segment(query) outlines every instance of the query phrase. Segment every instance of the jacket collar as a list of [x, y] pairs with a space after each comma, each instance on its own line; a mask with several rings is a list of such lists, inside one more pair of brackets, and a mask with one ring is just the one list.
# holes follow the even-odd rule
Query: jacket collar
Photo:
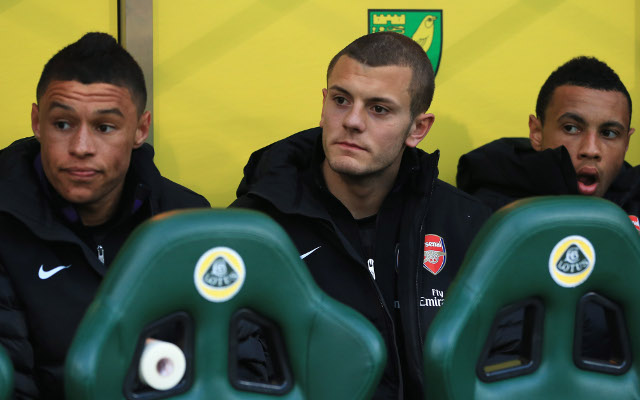
[[[73, 205], [64, 200], [53, 188], [47, 180], [42, 167], [39, 142], [33, 137], [29, 137], [17, 141], [8, 147], [0, 151], [0, 190], [4, 193], [15, 193], [15, 196], [0, 196], [0, 212], [8, 212], [30, 226], [37, 226], [39, 230], [45, 232], [50, 228], [54, 229], [55, 223], [52, 213], [61, 214], [64, 221], [73, 224], [79, 223], [79, 217]], [[123, 208], [123, 215], [130, 215], [138, 211], [147, 200], [153, 201], [152, 187], [156, 187], [161, 178], [160, 174], [153, 162], [153, 148], [145, 143], [142, 147], [133, 151], [129, 170], [127, 174], [124, 193], [121, 203], [129, 205]]]
[[640, 200], [640, 166], [633, 167], [625, 161], [618, 175], [607, 191], [604, 197], [612, 201], [629, 212], [638, 212], [634, 209], [627, 209]]
[[[283, 212], [291, 214], [300, 214], [312, 217], [327, 218], [317, 190], [327, 190], [321, 171], [321, 164], [325, 157], [322, 147], [322, 128], [318, 127], [303, 131], [268, 146], [253, 153], [244, 169], [244, 176], [237, 191], [237, 196], [250, 195], [257, 196], [265, 199]], [[437, 167], [439, 152], [429, 154], [416, 148], [406, 148], [402, 160], [399, 173], [392, 191], [409, 190], [420, 193], [429, 193], [438, 174]]]

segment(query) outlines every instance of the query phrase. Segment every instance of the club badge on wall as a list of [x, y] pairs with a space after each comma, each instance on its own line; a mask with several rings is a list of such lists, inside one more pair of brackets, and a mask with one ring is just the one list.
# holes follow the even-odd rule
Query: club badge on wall
[[442, 42], [443, 10], [411, 10], [389, 9], [370, 9], [368, 12], [368, 32], [372, 33], [386, 31], [390, 31], [399, 33], [409, 37], [416, 41], [425, 51], [430, 60], [436, 74], [440, 64], [442, 49]]

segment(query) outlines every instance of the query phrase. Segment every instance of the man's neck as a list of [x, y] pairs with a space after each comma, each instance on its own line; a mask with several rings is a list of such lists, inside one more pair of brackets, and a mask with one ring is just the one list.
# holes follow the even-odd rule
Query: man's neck
[[322, 170], [325, 182], [329, 191], [346, 207], [355, 219], [362, 219], [377, 214], [385, 198], [392, 188], [399, 170], [399, 163], [396, 165], [385, 170], [383, 174], [363, 177], [361, 176], [350, 176], [338, 173], [331, 169], [326, 159], [322, 162]]
[[76, 204], [76, 209], [84, 226], [97, 226], [105, 223], [114, 216], [118, 208], [122, 196], [124, 183], [124, 181], [119, 187], [101, 199], [95, 202], [84, 204]]

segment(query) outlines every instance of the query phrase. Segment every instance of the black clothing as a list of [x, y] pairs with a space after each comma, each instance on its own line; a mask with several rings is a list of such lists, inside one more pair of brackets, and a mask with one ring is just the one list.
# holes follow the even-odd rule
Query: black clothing
[[83, 226], [73, 206], [56, 193], [45, 177], [40, 159], [40, 146], [36, 138], [24, 138], [0, 151], [0, 266], [0, 343], [9, 351], [15, 368], [15, 397], [20, 398], [64, 399], [62, 383], [65, 357], [76, 329], [116, 253], [130, 233], [139, 223], [163, 211], [191, 207], [210, 207], [205, 198], [161, 176], [153, 162], [153, 148], [147, 144], [133, 151], [130, 165], [118, 210], [112, 219], [102, 226], [89, 228]]
[[[618, 175], [603, 197], [617, 204], [627, 212], [634, 222], [634, 225], [638, 223], [638, 217], [640, 217], [640, 166], [632, 167], [629, 163], [625, 162], [622, 167]], [[640, 226], [636, 225], [636, 228], [640, 230]]]
[[[431, 155], [412, 147], [405, 150], [396, 182], [380, 208], [376, 220], [374, 256], [369, 258], [361, 240], [359, 225], [345, 206], [328, 191], [320, 167], [324, 158], [321, 141], [322, 128], [314, 128], [294, 135], [253, 153], [244, 170], [244, 177], [237, 191], [238, 198], [231, 206], [261, 210], [273, 218], [288, 232], [318, 285], [331, 296], [360, 312], [373, 323], [381, 333], [388, 351], [387, 366], [374, 398], [422, 398], [422, 348], [428, 326], [444, 300], [445, 292], [458, 270], [470, 241], [489, 214], [489, 210], [466, 194], [437, 179], [438, 153]], [[384, 300], [378, 279], [390, 274], [395, 277], [397, 296], [393, 302]]]
[[520, 198], [548, 195], [563, 195], [578, 194], [577, 179], [569, 153], [563, 146], [558, 148], [539, 151], [532, 149], [529, 138], [502, 138], [489, 143], [461, 156], [459, 161], [456, 180], [458, 188], [478, 198], [494, 210]]
[[[462, 156], [458, 162], [457, 187], [478, 198], [494, 210], [520, 198], [550, 195], [578, 195], [577, 178], [569, 153], [564, 146], [537, 152], [531, 146], [529, 138], [502, 138], [482, 146]], [[640, 217], [640, 166], [632, 167], [625, 162], [620, 172], [604, 196], [622, 208], [631, 216]]]
[[[495, 210], [513, 201], [527, 197], [553, 195], [578, 195], [577, 178], [569, 153], [564, 146], [537, 152], [532, 148], [529, 138], [502, 138], [482, 146], [462, 156], [458, 163], [457, 187], [478, 198]], [[633, 168], [625, 162], [621, 171], [604, 196], [624, 209], [639, 231], [638, 216], [640, 212], [640, 167]], [[495, 337], [493, 353], [497, 360], [502, 357], [513, 359], [520, 351], [523, 323], [523, 310], [520, 309], [502, 319]], [[608, 329], [604, 318], [595, 310], [589, 309], [585, 316], [585, 325], [583, 331], [583, 347], [593, 355], [600, 355], [605, 361], [610, 339]]]

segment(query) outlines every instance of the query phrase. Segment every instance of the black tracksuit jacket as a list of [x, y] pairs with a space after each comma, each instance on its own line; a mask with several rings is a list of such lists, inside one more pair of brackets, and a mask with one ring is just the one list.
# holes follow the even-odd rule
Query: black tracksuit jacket
[[[319, 168], [324, 157], [321, 142], [322, 128], [314, 128], [294, 135], [253, 153], [244, 170], [244, 177], [237, 191], [238, 198], [231, 206], [257, 209], [271, 216], [286, 230], [301, 254], [309, 253], [304, 259], [317, 284], [332, 297], [358, 311], [371, 321], [381, 333], [387, 348], [388, 358], [383, 377], [373, 398], [422, 398], [422, 347], [430, 323], [443, 301], [448, 287], [459, 269], [468, 246], [490, 211], [478, 201], [437, 179], [438, 153], [431, 155], [417, 149], [406, 148], [395, 185], [384, 201], [377, 215], [374, 255], [367, 255], [360, 243], [357, 223], [346, 208], [327, 190]], [[396, 302], [385, 302], [379, 287], [395, 280]], [[425, 250], [437, 250], [431, 245], [439, 236], [446, 247], [429, 262], [425, 260]], [[367, 265], [372, 258], [376, 281], [372, 276]], [[436, 275], [424, 266], [439, 270]], [[425, 237], [429, 246], [425, 249]]]
[[[458, 165], [457, 184], [459, 188], [478, 198], [495, 210], [518, 199], [536, 196], [559, 195], [578, 195], [577, 178], [569, 153], [564, 146], [537, 152], [532, 148], [529, 138], [502, 138], [480, 147], [462, 156]], [[638, 217], [640, 212], [640, 167], [632, 167], [625, 162], [619, 174], [611, 185], [604, 197], [612, 201], [625, 210], [639, 231]], [[598, 312], [590, 312], [586, 317], [589, 322], [584, 332], [583, 345], [595, 354], [607, 354], [610, 338], [606, 323]], [[497, 352], [509, 355], [517, 354], [520, 350], [520, 337], [513, 332], [521, 330], [522, 318], [517, 313], [502, 321], [493, 345]]]
[[637, 223], [640, 216], [640, 166], [632, 167], [629, 163], [625, 162], [622, 167], [618, 175], [605, 194], [604, 198], [608, 199], [623, 208], [629, 215], [637, 229], [640, 230], [640, 224]]
[[[552, 195], [578, 195], [576, 174], [569, 154], [564, 146], [537, 152], [531, 146], [529, 138], [502, 138], [482, 146], [462, 156], [458, 162], [457, 187], [476, 197], [495, 210], [515, 200], [528, 197]], [[632, 167], [625, 162], [620, 172], [604, 196], [625, 210], [632, 220], [638, 221], [640, 214], [640, 166]], [[635, 226], [640, 230], [640, 224]]]
[[550, 195], [578, 195], [577, 178], [568, 151], [563, 147], [538, 152], [533, 149], [528, 138], [503, 138], [480, 147], [462, 156], [459, 161], [456, 180], [458, 188], [478, 198], [495, 210], [515, 200], [527, 197]]
[[[131, 231], [142, 221], [163, 211], [192, 207], [210, 207], [205, 198], [161, 176], [153, 162], [153, 148], [146, 144], [133, 152], [119, 211], [109, 225], [101, 243], [92, 243], [92, 238], [78, 221], [72, 206], [62, 200], [48, 183], [38, 162], [40, 149], [39, 143], [32, 137], [17, 141], [0, 152], [0, 343], [8, 350], [15, 367], [15, 399], [63, 399], [63, 377], [65, 356], [77, 327], [116, 253]], [[50, 272], [58, 266], [70, 266], [50, 276], [39, 275], [39, 271]], [[102, 246], [104, 265], [99, 259], [97, 245]]]

